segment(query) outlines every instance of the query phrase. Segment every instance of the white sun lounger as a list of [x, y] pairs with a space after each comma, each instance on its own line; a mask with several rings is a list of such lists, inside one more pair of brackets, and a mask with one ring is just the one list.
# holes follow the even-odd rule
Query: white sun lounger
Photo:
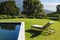
[[[51, 28], [49, 26], [54, 23], [53, 21], [52, 22], [49, 22], [42, 26], [41, 25], [33, 25], [31, 26], [31, 30], [32, 28], [36, 28], [36, 29], [44, 30], [48, 28], [48, 30], [51, 30]], [[52, 30], [53, 30], [53, 29]]]

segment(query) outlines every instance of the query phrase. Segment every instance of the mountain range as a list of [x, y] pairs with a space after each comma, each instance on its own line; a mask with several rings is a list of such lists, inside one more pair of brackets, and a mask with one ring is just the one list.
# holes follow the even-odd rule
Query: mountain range
[[49, 9], [44, 9], [44, 11], [46, 14], [54, 12], [55, 11], [47, 10]]

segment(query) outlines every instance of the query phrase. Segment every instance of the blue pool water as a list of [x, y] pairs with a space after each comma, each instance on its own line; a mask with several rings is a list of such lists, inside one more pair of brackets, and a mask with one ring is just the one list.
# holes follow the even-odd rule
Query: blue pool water
[[17, 40], [18, 38], [20, 28], [20, 24], [0, 24], [0, 40]]

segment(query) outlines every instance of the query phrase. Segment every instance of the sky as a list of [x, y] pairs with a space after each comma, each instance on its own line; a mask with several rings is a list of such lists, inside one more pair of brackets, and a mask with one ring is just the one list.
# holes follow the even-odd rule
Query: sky
[[[56, 8], [57, 4], [60, 4], [60, 0], [40, 0], [44, 7], [44, 9], [46, 9], [52, 11], [56, 11]], [[18, 5], [18, 8], [19, 6], [21, 11], [23, 10], [23, 6], [22, 8], [23, 5], [20, 4], [23, 4], [23, 0], [15, 0], [17, 5]]]
[[59, 3], [60, 5], [60, 0], [40, 0], [44, 7], [44, 9], [47, 9], [52, 11], [56, 11], [56, 7]]
[[17, 5], [20, 9], [20, 11], [23, 11], [23, 0], [15, 0], [15, 1]]
[[[44, 7], [44, 9], [47, 9], [52, 11], [56, 11], [56, 6], [57, 6], [57, 4], [60, 4], [60, 0], [40, 0]], [[21, 11], [23, 10], [23, 0], [15, 0], [15, 2], [16, 2], [17, 6], [20, 8]], [[0, 0], [1, 2], [2, 0]], [[4, 1], [4, 0], [3, 1]]]
[[42, 2], [47, 3], [58, 3], [60, 1], [58, 0], [41, 0]]

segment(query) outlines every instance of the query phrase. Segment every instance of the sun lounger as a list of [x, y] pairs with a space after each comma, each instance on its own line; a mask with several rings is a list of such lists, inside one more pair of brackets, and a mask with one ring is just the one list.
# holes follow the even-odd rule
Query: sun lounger
[[54, 23], [55, 22], [49, 22], [44, 25], [43, 26], [39, 25], [32, 25], [31, 28], [32, 30], [32, 28], [39, 29], [42, 31], [47, 29], [48, 30], [52, 32], [53, 30], [55, 33], [55, 30], [50, 28], [50, 25]]

